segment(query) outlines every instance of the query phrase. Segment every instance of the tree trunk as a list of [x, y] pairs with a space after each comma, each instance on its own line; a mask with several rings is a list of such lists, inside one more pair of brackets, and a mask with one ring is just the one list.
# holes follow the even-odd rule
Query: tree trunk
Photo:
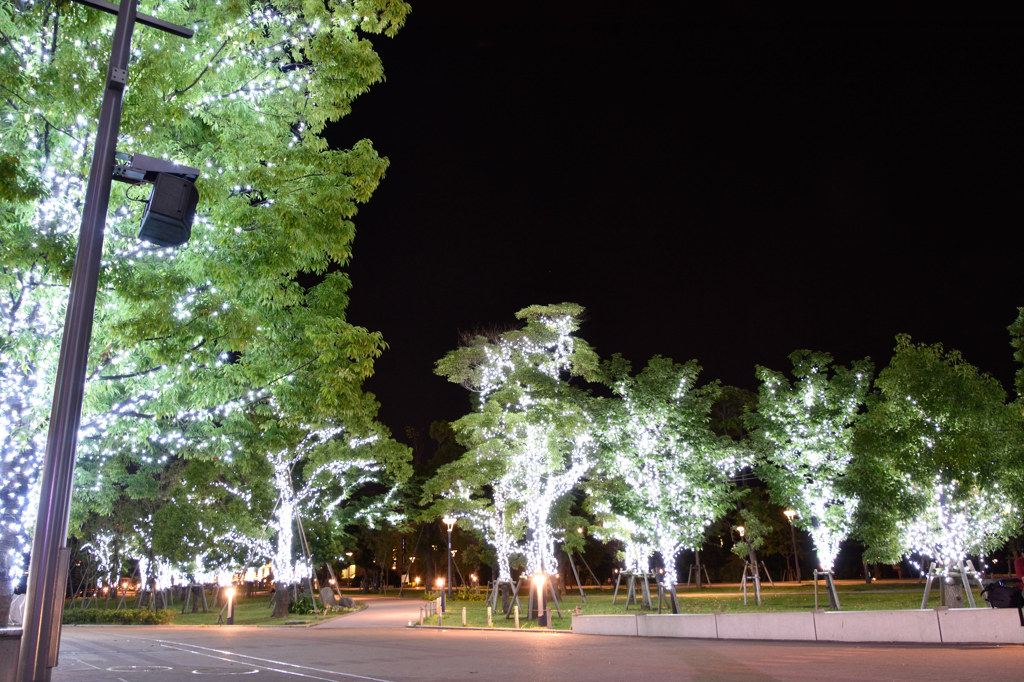
[[942, 581], [942, 588], [941, 592], [943, 600], [942, 605], [952, 608], [963, 608], [964, 596], [962, 588], [959, 582], [950, 582]]
[[291, 593], [288, 585], [279, 581], [276, 586], [274, 605], [273, 618], [286, 618], [288, 615], [288, 608], [291, 602]]

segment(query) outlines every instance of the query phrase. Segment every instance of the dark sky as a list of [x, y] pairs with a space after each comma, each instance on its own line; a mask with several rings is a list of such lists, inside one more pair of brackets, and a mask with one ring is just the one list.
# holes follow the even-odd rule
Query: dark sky
[[1011, 387], [1015, 366], [1006, 328], [1024, 302], [1021, 261], [1022, 58], [1019, 17], [934, 15], [914, 4], [844, 17], [765, 13], [749, 2], [710, 3], [710, 10], [677, 3], [550, 2], [532, 4], [415, 2], [408, 23], [395, 39], [373, 37], [388, 78], [355, 103], [354, 112], [331, 130], [332, 143], [343, 146], [367, 136], [392, 163], [385, 182], [357, 217], [350, 321], [382, 332], [390, 346], [366, 387], [379, 396], [382, 420], [401, 438], [406, 424], [424, 430], [433, 419], [456, 419], [471, 408], [467, 392], [432, 373], [433, 363], [458, 343], [458, 331], [514, 322], [513, 313], [526, 305], [573, 301], [588, 307], [588, 319], [580, 333], [603, 357], [619, 351], [640, 367], [654, 354], [702, 363], [702, 378], [755, 389], [754, 364], [788, 370], [787, 354], [799, 348], [830, 351], [841, 362], [870, 355], [880, 367], [888, 362], [897, 332], [910, 332], [916, 341], [942, 342]]

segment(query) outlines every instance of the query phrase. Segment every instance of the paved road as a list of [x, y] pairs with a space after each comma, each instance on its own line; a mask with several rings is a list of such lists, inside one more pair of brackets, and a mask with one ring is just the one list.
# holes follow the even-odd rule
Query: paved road
[[1016, 680], [1024, 678], [1024, 646], [839, 645], [812, 643], [772, 643], [585, 636], [561, 633], [437, 630], [421, 630], [404, 627], [408, 620], [417, 618], [421, 600], [368, 599], [369, 609], [313, 628], [274, 628], [64, 627], [60, 666], [54, 670], [52, 682], [166, 682], [198, 678], [232, 680], [240, 676], [252, 682], [319, 680], [330, 682], [378, 681], [385, 682], [428, 682], [432, 680], [535, 680], [603, 682], [669, 680], [765, 682], [779, 680], [846, 682], [863, 680], [932, 681]]

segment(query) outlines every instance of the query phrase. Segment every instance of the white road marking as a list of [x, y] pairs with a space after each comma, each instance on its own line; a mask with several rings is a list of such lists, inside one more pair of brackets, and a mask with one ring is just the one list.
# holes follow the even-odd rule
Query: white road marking
[[97, 670], [104, 670], [97, 666], [91, 664], [84, 661], [79, 658], [73, 656], [69, 656], [70, 659], [76, 662], [90, 667]]
[[[271, 659], [267, 659], [221, 650], [196, 645], [156, 639], [151, 641], [160, 642], [164, 647], [199, 655], [207, 656], [235, 663], [241, 663], [237, 661], [199, 652], [191, 649], [199, 649], [224, 655], [247, 659], [255, 661], [326, 674], [376, 682], [394, 682], [389, 680], [329, 670], [325, 670]], [[337, 682], [336, 680], [309, 675], [287, 670], [279, 670], [261, 666], [267, 669], [286, 674], [294, 675], [311, 679], [325, 680], [327, 682]]]

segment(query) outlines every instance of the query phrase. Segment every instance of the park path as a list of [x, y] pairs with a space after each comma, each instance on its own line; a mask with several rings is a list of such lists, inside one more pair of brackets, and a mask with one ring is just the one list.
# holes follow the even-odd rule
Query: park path
[[359, 612], [327, 621], [314, 627], [319, 630], [337, 629], [407, 627], [409, 620], [418, 623], [420, 609], [426, 602], [421, 599], [402, 599], [387, 597], [360, 595], [356, 599], [367, 603], [367, 608]]

